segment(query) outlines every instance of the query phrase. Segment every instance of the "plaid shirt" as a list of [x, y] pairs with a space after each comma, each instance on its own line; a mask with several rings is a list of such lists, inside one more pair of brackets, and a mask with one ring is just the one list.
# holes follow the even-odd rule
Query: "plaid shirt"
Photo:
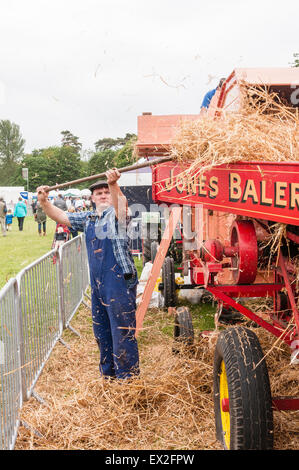
[[128, 216], [127, 218], [125, 227], [119, 227], [114, 208], [111, 206], [103, 212], [100, 218], [96, 211], [77, 212], [73, 213], [68, 212], [66, 213], [71, 224], [71, 228], [75, 231], [80, 231], [86, 233], [90, 222], [95, 221], [95, 232], [97, 237], [101, 239], [106, 238], [112, 239], [111, 240], [113, 252], [117, 262], [121, 268], [124, 274], [132, 274], [136, 275], [137, 273], [132, 255], [129, 248], [128, 238], [126, 229], [130, 219]]

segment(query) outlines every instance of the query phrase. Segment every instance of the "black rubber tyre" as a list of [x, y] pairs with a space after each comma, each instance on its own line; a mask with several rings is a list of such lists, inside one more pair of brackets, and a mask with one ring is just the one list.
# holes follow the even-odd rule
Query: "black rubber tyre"
[[191, 313], [187, 307], [182, 306], [176, 309], [176, 312], [174, 326], [174, 339], [173, 352], [176, 353], [180, 351], [182, 345], [188, 347], [193, 345], [194, 341], [194, 332]]
[[174, 270], [174, 260], [170, 257], [166, 257], [162, 267], [162, 277], [163, 287], [164, 307], [175, 307], [177, 302], [176, 295], [175, 273]]
[[157, 253], [157, 252], [159, 245], [159, 243], [155, 241], [154, 240], [151, 244], [151, 261], [153, 264]]
[[[214, 362], [214, 401], [216, 432], [217, 439], [221, 441], [225, 449], [234, 450], [269, 450], [273, 448], [273, 417], [270, 385], [266, 362], [262, 360], [264, 356], [257, 337], [251, 330], [243, 327], [227, 328], [220, 333], [215, 349]], [[229, 399], [229, 411], [222, 411], [223, 398]]]

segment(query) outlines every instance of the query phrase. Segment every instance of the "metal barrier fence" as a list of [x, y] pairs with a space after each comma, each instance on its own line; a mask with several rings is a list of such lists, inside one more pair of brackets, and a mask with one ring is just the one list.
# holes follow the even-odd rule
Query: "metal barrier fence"
[[[74, 314], [77, 310], [82, 300], [83, 290], [82, 259], [82, 238], [77, 237], [64, 244], [61, 248], [62, 257], [61, 258], [61, 269], [63, 282], [62, 295], [62, 309], [63, 325], [64, 327], [68, 326]], [[80, 259], [81, 263], [78, 263], [78, 259]]]
[[27, 267], [18, 274], [17, 279], [20, 291], [22, 336], [21, 351], [22, 367], [23, 399], [26, 400], [31, 396], [32, 391], [46, 361], [54, 346], [61, 335], [62, 331], [62, 325], [61, 316], [59, 310], [59, 295], [60, 291], [59, 278], [59, 256], [55, 259], [57, 253], [53, 250]]
[[16, 438], [19, 424], [18, 413], [22, 405], [21, 367], [20, 348], [20, 332], [18, 300], [18, 287], [15, 279], [11, 279], [0, 292], [0, 345], [1, 349], [0, 354], [0, 369], [1, 373], [0, 394], [1, 419], [0, 424], [0, 449], [9, 449], [13, 448]]
[[89, 283], [89, 274], [84, 235], [80, 235], [66, 243], [57, 251], [53, 250], [22, 270], [15, 279], [11, 279], [0, 292], [0, 410], [1, 414], [0, 427], [0, 450], [14, 449], [19, 423], [18, 415], [24, 401], [28, 400], [33, 393], [33, 389], [57, 341], [61, 339], [63, 329], [67, 327], [71, 328], [69, 324], [82, 301]]

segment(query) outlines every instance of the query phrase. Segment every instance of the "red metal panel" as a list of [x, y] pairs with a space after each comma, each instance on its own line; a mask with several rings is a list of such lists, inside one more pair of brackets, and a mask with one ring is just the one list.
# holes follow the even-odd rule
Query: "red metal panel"
[[170, 162], [158, 166], [153, 173], [153, 183], [156, 187], [155, 192], [156, 201], [163, 202], [170, 204], [174, 203], [195, 205], [202, 204], [208, 209], [242, 215], [262, 219], [275, 221], [293, 225], [299, 225], [299, 162], [263, 162], [237, 163], [215, 167], [201, 175], [186, 173], [188, 166]]
[[293, 332], [286, 330], [282, 331], [282, 330], [267, 322], [250, 310], [241, 304], [237, 302], [227, 295], [222, 292], [221, 286], [218, 288], [214, 286], [207, 286], [207, 290], [211, 292], [217, 299], [222, 301], [226, 304], [229, 305], [251, 320], [253, 321], [283, 341], [290, 346], [294, 339]]
[[175, 133], [184, 121], [190, 121], [199, 119], [199, 115], [191, 114], [186, 115], [146, 115], [138, 116], [138, 139], [137, 146], [152, 145], [161, 145], [170, 144], [173, 138]]
[[299, 72], [298, 68], [294, 67], [277, 67], [275, 68], [236, 68], [234, 71], [236, 78], [239, 83], [244, 82], [251, 85], [289, 85], [296, 84], [299, 78]]
[[292, 410], [294, 411], [299, 410], [299, 398], [293, 397], [278, 397], [272, 399], [273, 407], [274, 410], [282, 411], [283, 410]]
[[[281, 397], [272, 399], [272, 405], [274, 410], [277, 411], [288, 410], [292, 410], [294, 411], [299, 410], [299, 398], [288, 397], [280, 398]], [[227, 398], [223, 398], [221, 403], [221, 407], [223, 412], [229, 412], [229, 399]]]
[[218, 290], [227, 295], [231, 297], [239, 298], [252, 297], [263, 297], [272, 296], [276, 292], [281, 291], [284, 286], [283, 284], [250, 284], [248, 285], [227, 285], [213, 286], [214, 291]]

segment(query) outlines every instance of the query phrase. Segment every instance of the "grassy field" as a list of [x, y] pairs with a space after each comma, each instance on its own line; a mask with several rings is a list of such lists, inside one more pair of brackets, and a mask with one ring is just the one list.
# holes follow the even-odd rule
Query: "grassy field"
[[23, 231], [19, 232], [16, 218], [13, 219], [12, 229], [5, 238], [0, 233], [0, 257], [1, 261], [0, 268], [0, 288], [2, 288], [9, 279], [15, 276], [25, 267], [51, 250], [55, 228], [55, 222], [50, 219], [47, 220], [47, 233], [45, 237], [40, 237], [38, 234], [38, 226], [32, 215], [25, 218]]

